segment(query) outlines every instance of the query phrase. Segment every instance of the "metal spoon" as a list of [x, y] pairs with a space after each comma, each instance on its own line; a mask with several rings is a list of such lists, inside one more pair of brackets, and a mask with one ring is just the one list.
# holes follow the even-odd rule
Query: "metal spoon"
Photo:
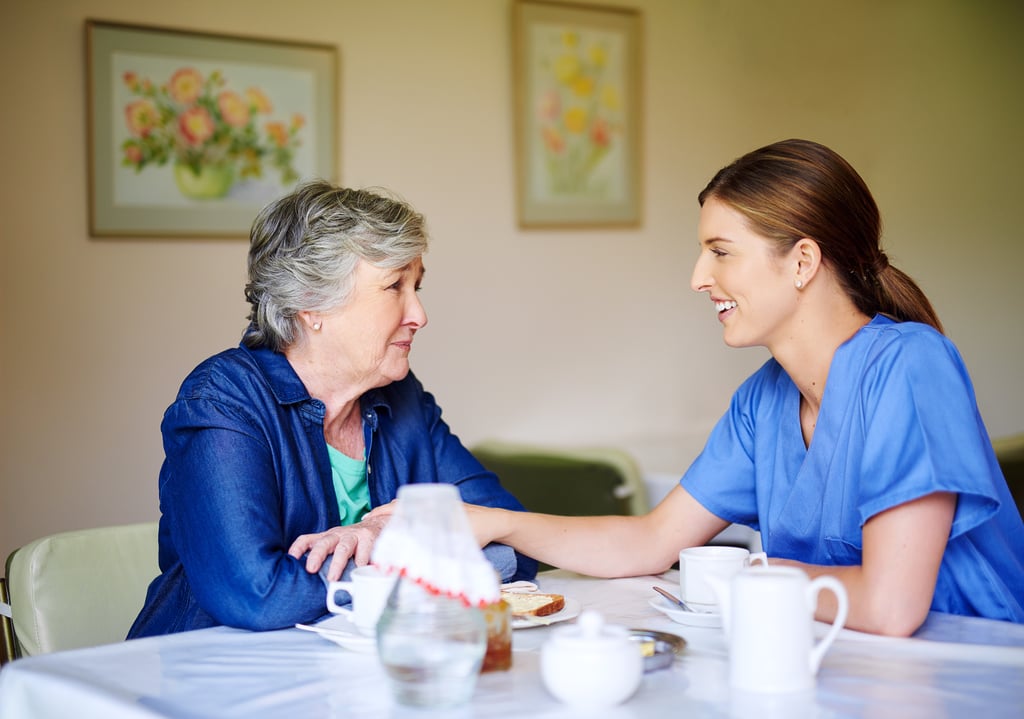
[[669, 592], [657, 586], [651, 587], [658, 593], [674, 604], [686, 611], [696, 613], [695, 610], [690, 607], [682, 600], [678, 598]]

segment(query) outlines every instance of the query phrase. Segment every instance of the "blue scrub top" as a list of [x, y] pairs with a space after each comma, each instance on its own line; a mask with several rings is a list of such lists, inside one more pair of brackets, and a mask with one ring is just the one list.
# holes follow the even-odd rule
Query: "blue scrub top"
[[811, 447], [805, 448], [799, 418], [800, 392], [776, 360], [769, 360], [739, 388], [701, 453], [680, 482], [707, 509], [723, 519], [759, 529], [767, 554], [819, 565], [859, 565], [862, 561], [862, 527], [874, 514], [938, 491], [957, 493], [958, 501], [950, 537], [940, 568], [931, 609], [936, 611], [1024, 622], [1024, 524], [1005, 482], [980, 415], [969, 374], [955, 345], [930, 326], [878, 316], [837, 349], [833, 358]]

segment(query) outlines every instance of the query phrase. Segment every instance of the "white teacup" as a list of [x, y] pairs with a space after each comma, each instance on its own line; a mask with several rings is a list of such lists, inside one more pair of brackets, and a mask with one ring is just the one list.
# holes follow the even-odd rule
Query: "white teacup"
[[680, 592], [682, 599], [696, 611], [711, 612], [718, 612], [718, 601], [714, 590], [708, 581], [709, 577], [727, 582], [739, 572], [757, 562], [768, 565], [767, 555], [763, 552], [751, 554], [746, 548], [727, 546], [700, 546], [685, 549], [679, 552], [679, 570]]
[[[376, 632], [376, 626], [396, 580], [396, 576], [385, 574], [375, 567], [369, 565], [352, 569], [349, 581], [337, 581], [329, 583], [327, 593], [327, 606], [332, 613], [345, 615], [363, 634], [372, 635]], [[352, 609], [337, 604], [335, 595], [337, 591], [347, 591], [352, 599]]]

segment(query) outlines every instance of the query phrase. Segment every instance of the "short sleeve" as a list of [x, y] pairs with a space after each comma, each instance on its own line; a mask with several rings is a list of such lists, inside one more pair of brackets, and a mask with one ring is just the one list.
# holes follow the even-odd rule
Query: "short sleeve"
[[959, 494], [951, 537], [965, 533], [989, 519], [998, 509], [998, 496], [991, 464], [989, 439], [978, 411], [970, 379], [957, 349], [947, 338], [930, 328], [921, 327], [886, 331], [867, 367], [861, 389], [861, 404], [865, 431], [858, 510], [862, 524], [881, 511], [941, 490]]

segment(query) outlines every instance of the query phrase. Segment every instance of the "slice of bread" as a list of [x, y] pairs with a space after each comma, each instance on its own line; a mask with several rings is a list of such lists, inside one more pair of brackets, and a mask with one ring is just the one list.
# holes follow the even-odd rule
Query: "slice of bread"
[[512, 616], [545, 616], [553, 614], [564, 608], [565, 603], [563, 595], [533, 592], [523, 592], [501, 591], [501, 597], [510, 605]]

